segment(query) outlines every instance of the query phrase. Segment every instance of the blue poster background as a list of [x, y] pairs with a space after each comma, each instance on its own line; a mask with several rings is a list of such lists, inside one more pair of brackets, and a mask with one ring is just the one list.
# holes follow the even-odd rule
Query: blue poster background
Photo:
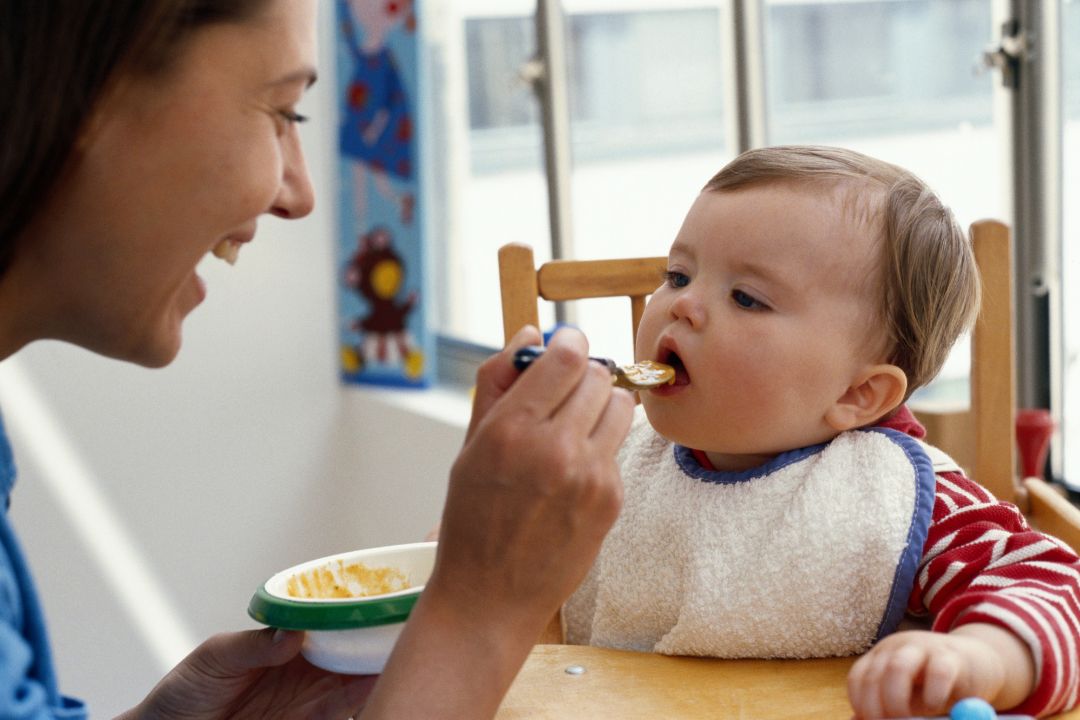
[[420, 68], [414, 4], [411, 0], [336, 0], [336, 55], [340, 132], [338, 140], [339, 206], [338, 238], [340, 346], [341, 375], [344, 381], [424, 388], [433, 378], [434, 341], [426, 323], [425, 266], [417, 121]]

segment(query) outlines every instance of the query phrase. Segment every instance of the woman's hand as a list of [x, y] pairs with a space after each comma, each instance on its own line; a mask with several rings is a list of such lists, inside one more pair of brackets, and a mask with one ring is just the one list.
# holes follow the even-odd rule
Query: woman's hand
[[342, 719], [358, 713], [375, 682], [376, 676], [342, 676], [323, 671], [309, 664], [299, 653], [304, 633], [266, 629], [216, 635], [200, 645], [163, 679], [140, 705], [121, 716], [121, 720], [182, 718], [186, 720], [214, 720], [228, 718], [311, 718]]
[[452, 471], [449, 494], [444, 514], [436, 584], [444, 582], [455, 589], [449, 600], [472, 606], [479, 602], [494, 611], [508, 611], [523, 616], [542, 615], [539, 630], [583, 578], [621, 506], [622, 488], [614, 457], [629, 427], [633, 406], [631, 394], [612, 388], [609, 371], [587, 360], [587, 342], [577, 330], [561, 330], [552, 338], [544, 355], [523, 375], [511, 365], [512, 350], [538, 339], [531, 328], [518, 335], [509, 346], [480, 369], [473, 417], [464, 447]]
[[633, 401], [630, 393], [612, 386], [609, 371], [587, 359], [587, 341], [577, 330], [562, 329], [551, 340], [544, 355], [522, 374], [512, 366], [514, 350], [540, 341], [536, 328], [526, 328], [502, 351], [484, 363], [479, 372], [472, 419], [463, 448], [452, 469], [435, 570], [411, 616], [364, 717], [490, 718], [542, 629], [586, 574], [621, 506], [622, 487], [614, 457], [632, 421]]
[[960, 626], [948, 633], [921, 631], [902, 631], [884, 638], [854, 664], [848, 676], [848, 693], [856, 717], [862, 719], [932, 715], [947, 715], [953, 704], [966, 697], [980, 697], [1000, 710], [1012, 708], [1022, 702], [1032, 691], [1034, 684], [1034, 664], [1029, 650], [1015, 635], [995, 625], [973, 623]]

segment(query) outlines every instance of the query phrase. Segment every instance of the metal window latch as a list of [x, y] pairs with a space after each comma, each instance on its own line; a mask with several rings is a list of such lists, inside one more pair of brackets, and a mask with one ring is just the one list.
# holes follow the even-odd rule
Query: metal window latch
[[1014, 89], [1018, 87], [1019, 79], [1020, 63], [1029, 57], [1032, 43], [1028, 33], [1024, 31], [1018, 19], [1011, 19], [1002, 23], [1000, 37], [996, 44], [989, 45], [983, 52], [975, 68], [979, 73], [989, 70], [1000, 70], [1003, 86]]
[[519, 68], [518, 75], [519, 79], [532, 88], [534, 91], [539, 92], [539, 84], [545, 81], [546, 77], [546, 67], [542, 58], [538, 57], [534, 57], [527, 61]]

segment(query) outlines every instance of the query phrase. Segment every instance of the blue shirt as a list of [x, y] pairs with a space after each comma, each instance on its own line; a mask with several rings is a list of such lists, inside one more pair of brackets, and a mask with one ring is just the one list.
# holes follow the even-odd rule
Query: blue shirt
[[12, 451], [0, 419], [0, 500], [2, 507], [0, 514], [0, 718], [7, 720], [81, 719], [88, 717], [84, 704], [79, 700], [63, 696], [59, 693], [42, 609], [23, 555], [8, 518], [10, 495], [16, 477]]

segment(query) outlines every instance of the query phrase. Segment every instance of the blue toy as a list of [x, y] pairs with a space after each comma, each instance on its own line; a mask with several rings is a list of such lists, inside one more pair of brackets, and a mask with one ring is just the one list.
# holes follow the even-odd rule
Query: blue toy
[[998, 715], [992, 706], [981, 698], [971, 697], [958, 701], [952, 708], [948, 717], [940, 716], [933, 718], [908, 718], [905, 720], [1036, 720], [1030, 715]]
[[949, 720], [995, 720], [998, 716], [993, 707], [985, 701], [976, 697], [971, 697], [959, 701], [952, 708], [949, 715]]

